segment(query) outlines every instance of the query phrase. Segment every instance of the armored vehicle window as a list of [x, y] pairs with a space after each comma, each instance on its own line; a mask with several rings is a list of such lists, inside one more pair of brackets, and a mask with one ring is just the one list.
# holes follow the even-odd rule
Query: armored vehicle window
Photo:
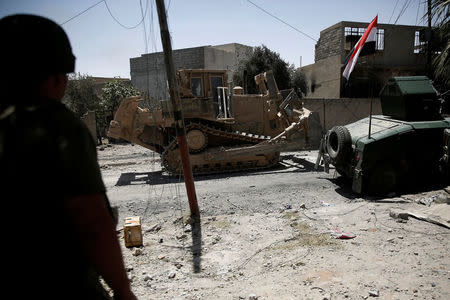
[[217, 87], [223, 87], [223, 80], [222, 76], [211, 76], [211, 86], [213, 94], [214, 100], [215, 98], [215, 102], [217, 102], [218, 96], [217, 91]]
[[199, 97], [203, 96], [202, 93], [202, 82], [201, 78], [191, 78], [191, 85], [192, 93], [194, 97]]

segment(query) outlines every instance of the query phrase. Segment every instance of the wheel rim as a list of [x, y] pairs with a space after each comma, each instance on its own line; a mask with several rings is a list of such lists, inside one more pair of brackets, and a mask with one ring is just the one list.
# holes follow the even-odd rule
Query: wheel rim
[[188, 146], [191, 152], [197, 152], [203, 150], [205, 146], [206, 148], [207, 143], [207, 139], [205, 134], [200, 130], [196, 129], [193, 129], [188, 132], [186, 136], [187, 140]]

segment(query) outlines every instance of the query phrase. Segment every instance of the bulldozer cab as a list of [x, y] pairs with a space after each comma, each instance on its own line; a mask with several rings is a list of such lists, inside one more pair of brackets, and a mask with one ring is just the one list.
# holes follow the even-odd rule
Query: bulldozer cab
[[205, 104], [209, 101], [214, 108], [215, 116], [217, 118], [231, 118], [230, 110], [229, 95], [227, 85], [227, 75], [225, 70], [211, 70], [189, 69], [178, 69], [177, 73], [180, 95], [183, 107], [189, 109], [190, 102], [197, 104], [199, 100], [204, 102], [200, 104]]

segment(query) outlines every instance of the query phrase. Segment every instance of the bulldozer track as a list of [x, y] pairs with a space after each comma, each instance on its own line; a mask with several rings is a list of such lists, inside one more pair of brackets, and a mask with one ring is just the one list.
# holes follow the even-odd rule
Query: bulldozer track
[[[248, 155], [252, 158], [242, 160], [232, 159], [227, 161], [213, 162], [204, 161], [202, 164], [193, 164], [191, 161], [193, 174], [211, 174], [227, 172], [258, 170], [272, 167], [278, 163], [279, 156], [280, 152], [268, 152], [267, 154], [261, 155]], [[216, 136], [229, 139], [243, 143], [254, 145], [272, 139], [268, 136], [251, 134], [245, 132], [225, 130], [216, 127], [212, 127], [207, 124], [196, 122], [190, 122], [186, 127], [186, 132], [193, 129], [200, 130], [208, 135]], [[161, 154], [161, 161], [164, 169], [171, 174], [176, 175], [180, 174], [181, 170], [181, 163], [179, 154], [175, 153], [178, 148], [176, 137], [165, 149]], [[214, 148], [209, 148], [207, 155], [213, 155], [218, 152], [223, 151], [225, 147], [216, 147]], [[244, 146], [244, 145], [227, 148], [230, 149]], [[197, 155], [195, 153], [190, 155]]]

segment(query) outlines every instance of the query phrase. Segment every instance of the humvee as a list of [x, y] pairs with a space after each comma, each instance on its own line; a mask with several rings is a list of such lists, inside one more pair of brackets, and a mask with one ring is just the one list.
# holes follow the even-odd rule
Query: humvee
[[404, 190], [430, 180], [448, 180], [450, 119], [442, 117], [440, 113], [441, 102], [436, 91], [427, 77], [423, 76], [413, 76], [411, 77], [395, 77], [390, 79], [380, 92], [380, 98], [383, 115], [374, 115], [344, 126], [336, 126], [327, 132], [321, 142], [317, 164], [321, 158], [326, 170], [330, 162], [338, 173], [352, 180], [352, 190], [357, 193], [386, 194], [390, 192]]

